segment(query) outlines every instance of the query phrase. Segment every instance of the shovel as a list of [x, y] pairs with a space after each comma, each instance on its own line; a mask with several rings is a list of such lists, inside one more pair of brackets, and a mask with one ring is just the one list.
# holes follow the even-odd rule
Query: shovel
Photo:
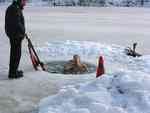
[[27, 39], [28, 43], [28, 48], [31, 60], [33, 67], [37, 72], [38, 69], [38, 67], [39, 65], [44, 72], [46, 70], [45, 65], [43, 62], [42, 63], [38, 56], [31, 41], [27, 34], [25, 34], [25, 38]]

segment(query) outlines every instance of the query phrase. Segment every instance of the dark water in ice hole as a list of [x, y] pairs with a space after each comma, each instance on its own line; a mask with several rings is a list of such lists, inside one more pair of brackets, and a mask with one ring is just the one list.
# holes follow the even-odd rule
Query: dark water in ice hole
[[[47, 63], [48, 69], [47, 71], [50, 73], [63, 74], [65, 73], [63, 72], [64, 66], [67, 62], [68, 61], [52, 61]], [[94, 73], [96, 70], [96, 66], [93, 64], [85, 62], [82, 62], [87, 65], [88, 69], [88, 70], [89, 71], [82, 74]]]

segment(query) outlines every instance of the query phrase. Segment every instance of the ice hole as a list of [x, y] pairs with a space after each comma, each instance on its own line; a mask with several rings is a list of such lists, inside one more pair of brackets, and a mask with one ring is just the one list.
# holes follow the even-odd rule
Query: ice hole
[[[68, 62], [66, 61], [51, 61], [46, 63], [47, 67], [47, 72], [52, 73], [61, 74], [65, 74], [64, 71], [64, 65]], [[77, 74], [83, 74], [94, 73], [96, 70], [96, 66], [93, 64], [85, 62], [82, 62], [87, 65], [88, 71], [81, 73], [74, 73]], [[73, 73], [66, 73], [69, 74], [75, 74]]]

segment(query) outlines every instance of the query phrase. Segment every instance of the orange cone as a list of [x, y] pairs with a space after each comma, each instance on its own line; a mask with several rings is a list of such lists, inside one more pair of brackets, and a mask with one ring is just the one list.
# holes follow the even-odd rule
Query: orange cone
[[99, 61], [96, 74], [96, 78], [97, 78], [105, 73], [104, 64], [104, 60], [102, 56], [100, 56], [99, 59]]

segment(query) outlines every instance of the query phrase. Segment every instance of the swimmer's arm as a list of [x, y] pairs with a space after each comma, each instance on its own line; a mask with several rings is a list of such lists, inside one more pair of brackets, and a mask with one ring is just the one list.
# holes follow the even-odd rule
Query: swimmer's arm
[[87, 65], [85, 64], [83, 64], [83, 69], [84, 67], [85, 71], [88, 71]]
[[69, 63], [64, 66], [64, 70], [68, 70], [72, 68], [73, 67], [71, 63]]

